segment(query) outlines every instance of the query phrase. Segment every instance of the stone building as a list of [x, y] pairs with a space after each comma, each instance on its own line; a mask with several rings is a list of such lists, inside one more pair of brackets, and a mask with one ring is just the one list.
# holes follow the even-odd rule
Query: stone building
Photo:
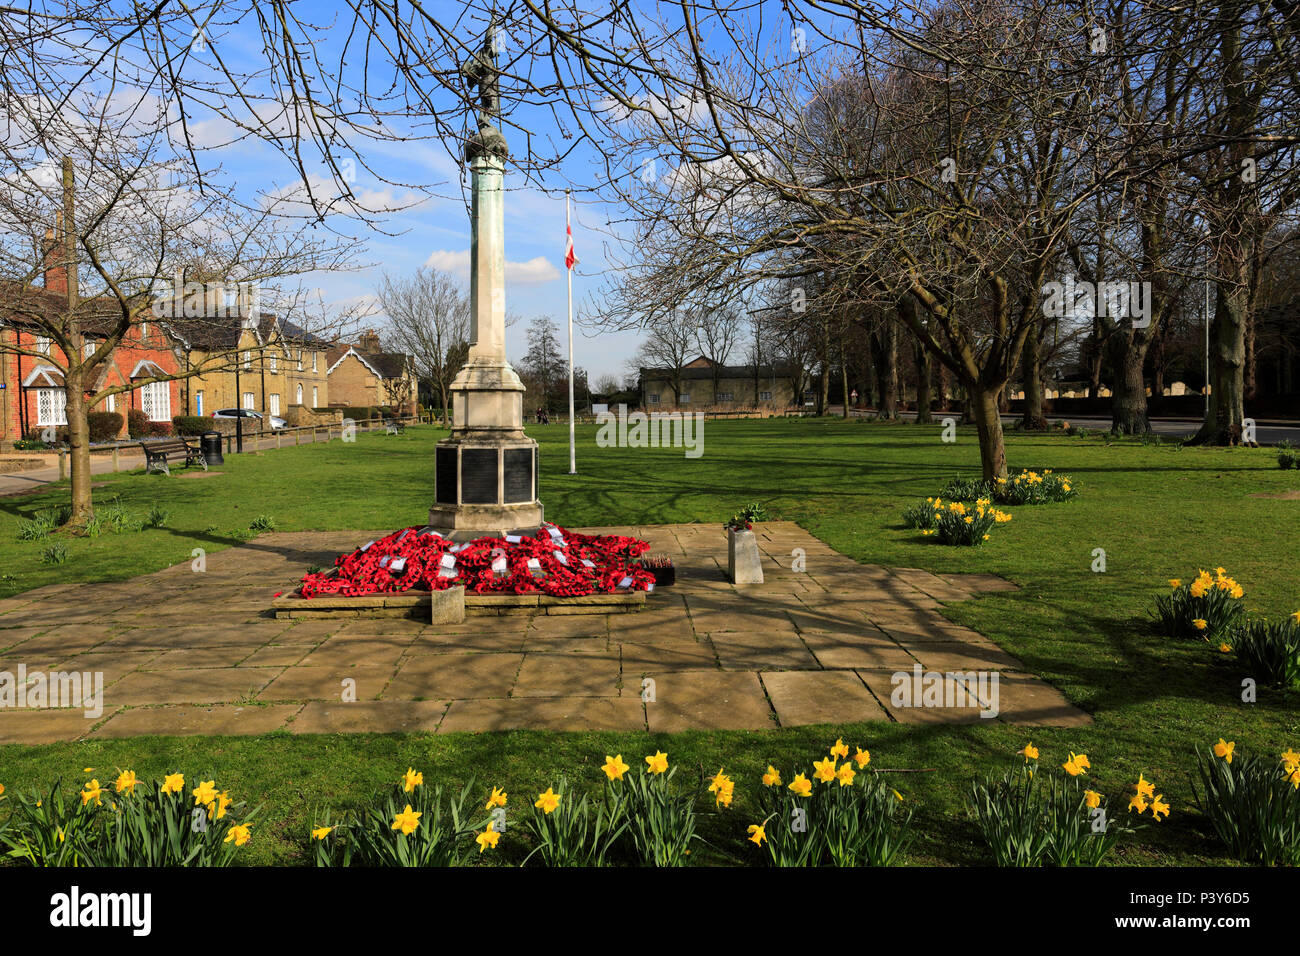
[[795, 400], [793, 376], [780, 366], [747, 366], [715, 365], [708, 357], [700, 356], [678, 369], [654, 368], [639, 368], [642, 407], [648, 411], [660, 410], [767, 411], [784, 410], [802, 403]]
[[414, 414], [417, 396], [417, 383], [410, 355], [383, 351], [378, 333], [368, 329], [353, 343], [334, 342], [327, 355], [330, 396], [330, 405], [337, 407], [389, 407], [403, 414]]

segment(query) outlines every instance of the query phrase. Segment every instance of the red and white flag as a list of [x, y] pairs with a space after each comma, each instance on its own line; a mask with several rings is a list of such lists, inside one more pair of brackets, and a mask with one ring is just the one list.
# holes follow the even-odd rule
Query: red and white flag
[[565, 264], [568, 269], [572, 270], [577, 261], [574, 250], [573, 240], [571, 226], [566, 221], [566, 241]]

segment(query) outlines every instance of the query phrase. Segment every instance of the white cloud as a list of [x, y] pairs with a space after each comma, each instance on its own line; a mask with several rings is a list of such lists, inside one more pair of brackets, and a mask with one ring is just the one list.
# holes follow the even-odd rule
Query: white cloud
[[[555, 264], [545, 256], [538, 256], [524, 262], [506, 262], [506, 278], [509, 283], [523, 285], [535, 285], [553, 281], [561, 277], [561, 273]], [[468, 281], [470, 272], [470, 251], [436, 250], [426, 259], [424, 265], [456, 276], [464, 281]]]

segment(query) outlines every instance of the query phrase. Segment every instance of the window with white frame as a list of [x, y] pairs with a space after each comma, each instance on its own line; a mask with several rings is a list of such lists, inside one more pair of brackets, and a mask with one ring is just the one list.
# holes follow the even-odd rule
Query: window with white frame
[[48, 336], [36, 336], [36, 351], [48, 356], [51, 353], [52, 341]]
[[253, 392], [244, 392], [242, 398], [242, 407], [246, 410], [252, 410], [255, 408]]
[[318, 369], [318, 353], [314, 351], [312, 353], [312, 371], [317, 373]]
[[716, 398], [717, 401], [722, 402], [729, 402], [734, 401], [734, 392], [718, 392]]
[[243, 369], [246, 371], [251, 369], [251, 351], [243, 351]]
[[301, 372], [303, 369], [303, 350], [299, 349], [297, 353], [297, 371]]
[[105, 408], [107, 412], [115, 412], [116, 406], [116, 394], [111, 394], [107, 396], [105, 403]]
[[660, 404], [660, 393], [647, 393], [647, 404], [654, 405]]
[[269, 356], [269, 371], [274, 375], [277, 371], [277, 357], [274, 353]]
[[94, 353], [96, 349], [96, 345], [94, 341], [88, 338], [83, 341], [83, 359], [89, 359]]
[[196, 391], [195, 395], [196, 407], [196, 415], [202, 417], [204, 413], [203, 411], [204, 403], [204, 391], [200, 389]]
[[66, 412], [66, 392], [61, 389], [46, 389], [37, 389], [37, 425], [42, 426], [67, 425]]
[[772, 400], [772, 391], [759, 391], [759, 399], [762, 401], [768, 401]]
[[682, 393], [679, 400], [679, 404], [691, 404], [691, 393]]
[[165, 422], [171, 420], [170, 392], [170, 382], [154, 382], [141, 387], [141, 408], [149, 421], [154, 422]]
[[313, 387], [312, 392], [312, 407], [314, 408], [319, 407], [318, 392], [318, 387]]
[[280, 416], [280, 397], [279, 393], [272, 393], [269, 397], [269, 408], [271, 416]]
[[300, 382], [296, 387], [295, 402], [296, 404], [301, 405], [303, 400], [303, 386]]

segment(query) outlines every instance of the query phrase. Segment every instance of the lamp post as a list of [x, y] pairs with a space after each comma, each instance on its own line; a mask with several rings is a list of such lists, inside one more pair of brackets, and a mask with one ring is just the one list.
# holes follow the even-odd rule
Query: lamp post
[[236, 405], [236, 452], [242, 454], [243, 450], [242, 437], [242, 399], [240, 387], [240, 370], [241, 358], [237, 353], [235, 367]]

